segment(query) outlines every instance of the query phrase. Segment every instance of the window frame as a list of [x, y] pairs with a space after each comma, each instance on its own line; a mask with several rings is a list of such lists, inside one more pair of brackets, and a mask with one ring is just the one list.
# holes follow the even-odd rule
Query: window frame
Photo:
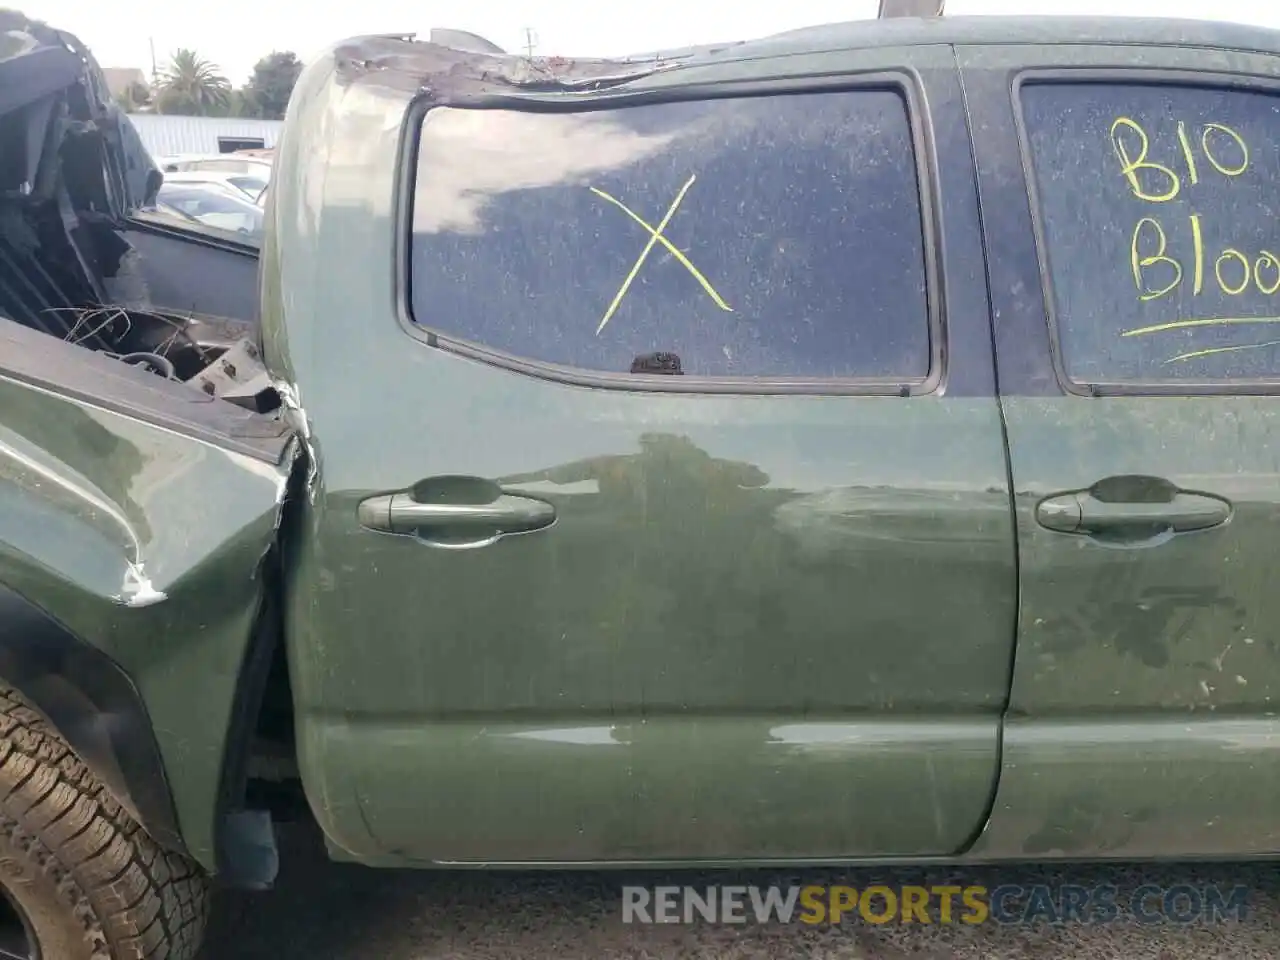
[[1073, 379], [1067, 370], [1060, 328], [1039, 187], [1023, 106], [1022, 89], [1029, 85], [1132, 85], [1263, 93], [1280, 96], [1280, 78], [1254, 73], [1188, 69], [1084, 66], [1036, 68], [1019, 71], [1012, 80], [1011, 97], [1020, 161], [1027, 193], [1053, 370], [1060, 388], [1068, 394], [1085, 397], [1130, 396], [1195, 396], [1280, 395], [1280, 374], [1271, 378], [1235, 379], [1132, 380], [1082, 381]]
[[[939, 392], [946, 378], [944, 275], [941, 260], [938, 161], [923, 81], [916, 69], [904, 68], [841, 71], [838, 75], [805, 76], [780, 79], [707, 82], [638, 92], [593, 94], [580, 98], [492, 95], [461, 102], [434, 102], [427, 96], [420, 96], [408, 104], [401, 129], [394, 216], [394, 292], [397, 320], [404, 333], [424, 345], [519, 374], [564, 385], [630, 392], [727, 395], [924, 396]], [[925, 378], [916, 380], [893, 377], [862, 378], [736, 377], [620, 373], [588, 370], [520, 356], [450, 334], [414, 319], [411, 257], [418, 158], [423, 122], [428, 112], [438, 106], [521, 111], [532, 113], [575, 113], [682, 102], [819, 93], [847, 93], [861, 90], [888, 90], [900, 95], [905, 106], [915, 165], [924, 272], [929, 365]]]

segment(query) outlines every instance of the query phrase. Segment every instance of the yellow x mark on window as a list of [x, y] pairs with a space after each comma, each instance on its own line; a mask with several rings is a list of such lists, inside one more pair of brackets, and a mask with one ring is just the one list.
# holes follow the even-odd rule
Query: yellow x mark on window
[[650, 234], [649, 239], [602, 318], [596, 331], [597, 335], [602, 331], [619, 307], [629, 289], [655, 245], [662, 244], [671, 255], [686, 268], [718, 306], [723, 310], [732, 312], [732, 308], [726, 303], [707, 279], [674, 244], [670, 242], [663, 232], [671, 221], [688, 191], [697, 178], [692, 174], [677, 195], [657, 227], [652, 226], [619, 200], [606, 192], [595, 187], [588, 188], [596, 195], [616, 206]]

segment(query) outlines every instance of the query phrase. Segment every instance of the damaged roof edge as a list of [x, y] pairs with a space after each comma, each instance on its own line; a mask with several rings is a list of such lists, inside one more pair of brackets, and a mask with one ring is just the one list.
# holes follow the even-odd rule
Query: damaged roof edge
[[460, 99], [502, 91], [527, 93], [588, 92], [626, 83], [677, 65], [681, 61], [553, 57], [539, 57], [479, 51], [475, 44], [449, 45], [415, 40], [412, 36], [375, 35], [353, 38], [329, 48], [340, 83], [373, 79], [386, 86], [411, 92], [426, 92], [438, 100]]
[[[45, 143], [61, 144], [66, 136], [96, 133], [101, 141], [101, 181], [85, 192], [93, 198], [95, 211], [120, 223], [136, 210], [151, 203], [163, 177], [126, 114], [115, 103], [101, 68], [88, 49], [77, 37], [10, 9], [0, 8], [0, 113], [7, 114], [39, 105], [32, 118], [44, 118], [44, 122], [26, 125], [28, 165], [16, 187], [19, 193], [31, 193], [37, 184], [37, 174], [47, 160], [43, 156]], [[82, 102], [67, 97], [66, 91], [78, 85], [83, 92]], [[50, 124], [59, 125], [58, 136], [47, 138]]]
[[621, 85], [660, 72], [719, 62], [926, 44], [1121, 44], [1200, 47], [1280, 54], [1280, 31], [1241, 24], [1178, 18], [1024, 14], [1018, 15], [947, 17], [888, 16], [798, 28], [764, 37], [611, 58], [584, 58], [484, 52], [484, 37], [455, 44], [446, 30], [432, 37], [451, 40], [448, 45], [414, 39], [413, 35], [355, 37], [329, 48], [340, 83], [373, 82], [388, 88], [428, 95], [435, 102], [464, 102], [489, 94], [587, 93]]
[[472, 32], [447, 28], [434, 28], [430, 31], [429, 38], [431, 43], [459, 50], [491, 54], [502, 55], [506, 53], [502, 48], [483, 37]]
[[[689, 59], [693, 57], [718, 53], [746, 42], [741, 40], [727, 42], [658, 49], [611, 58], [614, 63], [647, 63]], [[502, 56], [509, 56], [508, 52], [488, 39], [472, 32], [447, 28], [432, 28], [428, 38], [430, 43], [462, 52], [481, 53]], [[414, 39], [412, 35], [403, 35], [406, 40]], [[559, 59], [552, 57], [543, 59], [554, 60]], [[528, 56], [524, 59], [538, 59]]]

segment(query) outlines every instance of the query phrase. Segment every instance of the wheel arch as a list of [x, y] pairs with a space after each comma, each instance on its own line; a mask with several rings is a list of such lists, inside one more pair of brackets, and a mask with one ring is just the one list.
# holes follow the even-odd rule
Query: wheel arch
[[190, 855], [181, 831], [169, 780], [146, 706], [132, 678], [114, 659], [76, 634], [52, 615], [8, 586], [0, 582], [0, 676], [38, 709], [103, 785], [160, 846], [175, 853]]

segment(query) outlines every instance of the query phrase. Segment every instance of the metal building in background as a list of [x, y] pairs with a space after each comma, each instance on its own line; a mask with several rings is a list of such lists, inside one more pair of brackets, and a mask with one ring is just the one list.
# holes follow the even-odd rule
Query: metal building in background
[[131, 120], [148, 151], [156, 158], [184, 154], [215, 154], [255, 148], [273, 148], [283, 125], [282, 121], [247, 118], [224, 118], [181, 116], [150, 114], [129, 114]]

